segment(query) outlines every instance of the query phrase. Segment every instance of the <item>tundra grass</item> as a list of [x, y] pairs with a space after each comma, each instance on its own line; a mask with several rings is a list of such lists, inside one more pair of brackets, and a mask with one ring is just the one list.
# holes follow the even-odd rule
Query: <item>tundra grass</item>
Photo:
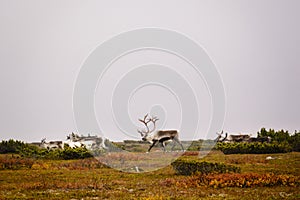
[[[83, 160], [59, 161], [40, 160], [36, 160], [31, 169], [5, 170], [0, 170], [0, 199], [300, 199], [299, 186], [292, 187], [284, 186], [242, 188], [236, 187], [228, 187], [216, 189], [208, 186], [188, 186], [180, 183], [188, 177], [176, 175], [171, 166], [160, 169], [156, 171], [144, 173], [128, 173], [119, 171], [100, 165], [94, 164], [99, 161], [88, 159]], [[260, 173], [289, 174], [289, 175], [300, 176], [299, 172], [300, 164], [300, 153], [272, 154], [249, 155], [245, 154], [241, 155], [225, 155], [218, 151], [213, 151], [201, 159], [206, 161], [227, 163], [241, 167], [243, 173], [253, 172]], [[188, 159], [200, 159], [196, 152], [186, 152], [184, 156]], [[177, 180], [171, 184], [166, 184], [169, 179]], [[271, 160], [266, 160], [267, 156], [271, 156]]]

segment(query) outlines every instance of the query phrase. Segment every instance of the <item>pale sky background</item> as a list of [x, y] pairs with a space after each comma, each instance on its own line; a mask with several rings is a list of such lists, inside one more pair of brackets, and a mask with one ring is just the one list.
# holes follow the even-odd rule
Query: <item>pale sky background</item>
[[[0, 0], [0, 140], [13, 139], [28, 141], [38, 141], [45, 136], [49, 140], [63, 139], [72, 131], [76, 132], [72, 106], [72, 95], [75, 82], [81, 66], [90, 53], [104, 41], [122, 32], [145, 27], [155, 27], [177, 31], [191, 38], [202, 46], [216, 65], [222, 78], [226, 92], [226, 114], [224, 124], [224, 130], [230, 133], [255, 133], [262, 127], [278, 129], [286, 129], [293, 132], [300, 129], [300, 58], [300, 1], [296, 0], [204, 0], [177, 1], [173, 0], [131, 1], [95, 1], [57, 0], [53, 1], [29, 0], [25, 1], [9, 0]], [[111, 70], [111, 77], [118, 73], [118, 66], [134, 64], [138, 59], [139, 63], [161, 60], [176, 65], [177, 61], [169, 56], [150, 52], [147, 57], [144, 51], [143, 55], [132, 55], [119, 61]], [[204, 94], [200, 108], [205, 116], [209, 116], [210, 109], [205, 106], [206, 98]], [[101, 103], [95, 103], [96, 112], [101, 120]], [[113, 132], [114, 128], [105, 123], [105, 132]], [[157, 92], [161, 97], [165, 93], [158, 88]], [[101, 98], [101, 93], [97, 91], [95, 98]], [[130, 139], [115, 136], [110, 139]], [[148, 88], [149, 93], [156, 88]], [[135, 97], [138, 101], [142, 94]], [[206, 124], [200, 130], [206, 130]], [[204, 124], [210, 119], [203, 119]], [[202, 87], [200, 81], [198, 89]], [[174, 123], [179, 120], [174, 118]], [[169, 98], [166, 94], [165, 99]]]

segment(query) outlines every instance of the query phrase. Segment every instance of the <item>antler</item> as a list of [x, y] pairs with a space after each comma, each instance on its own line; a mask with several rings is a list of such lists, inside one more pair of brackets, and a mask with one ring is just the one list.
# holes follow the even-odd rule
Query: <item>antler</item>
[[[147, 134], [153, 132], [156, 128], [156, 121], [160, 120], [158, 118], [154, 116], [152, 117], [147, 117], [150, 115], [146, 114], [143, 119], [139, 119], [139, 121], [143, 123], [146, 127], [147, 131], [137, 130], [142, 136], [144, 132], [145, 133]], [[153, 124], [153, 126], [152, 130], [150, 130], [148, 124], [150, 122], [154, 123]]]
[[221, 133], [216, 132], [217, 135], [219, 136], [223, 135], [223, 131], [222, 129]]
[[222, 142], [226, 140], [228, 136], [228, 133], [226, 131], [224, 139], [223, 138]]
[[[139, 121], [143, 123], [146, 127], [147, 131], [144, 133], [149, 133], [149, 130], [148, 123], [152, 120], [148, 118], [148, 114], [146, 114], [143, 119], [138, 119]], [[139, 130], [137, 131], [142, 134], [144, 132]]]
[[154, 125], [152, 130], [149, 132], [153, 132], [156, 128], [156, 121], [157, 121], [160, 119], [155, 116], [154, 115], [151, 119], [150, 117], [150, 120], [153, 124]]
[[215, 133], [219, 136], [214, 140], [218, 142], [218, 141], [222, 142], [223, 141], [227, 138], [227, 131], [225, 134], [225, 139], [224, 137], [221, 141], [221, 138], [223, 134], [223, 130], [222, 129], [221, 133], [217, 133], [219, 132]]

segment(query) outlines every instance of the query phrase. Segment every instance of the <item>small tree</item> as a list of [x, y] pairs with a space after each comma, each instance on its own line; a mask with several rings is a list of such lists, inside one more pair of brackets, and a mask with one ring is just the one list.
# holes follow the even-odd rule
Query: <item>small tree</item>
[[295, 151], [299, 152], [300, 150], [300, 130], [299, 132], [295, 131], [294, 135], [290, 136], [290, 137], [288, 141], [289, 143], [292, 147], [293, 151]]

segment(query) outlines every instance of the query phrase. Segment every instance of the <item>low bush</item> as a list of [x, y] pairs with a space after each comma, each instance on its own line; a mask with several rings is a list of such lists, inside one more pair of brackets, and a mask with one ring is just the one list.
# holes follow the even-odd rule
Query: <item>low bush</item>
[[292, 134], [285, 130], [278, 130], [276, 131], [273, 129], [266, 130], [265, 128], [261, 128], [261, 130], [257, 133], [258, 135], [258, 137], [270, 137], [273, 144], [274, 143], [280, 143], [278, 144], [284, 143], [288, 143], [288, 144], [292, 150], [292, 151], [296, 151], [299, 152], [300, 150], [300, 131], [295, 130], [294, 134]]
[[33, 145], [24, 143], [24, 142], [12, 140], [8, 140], [10, 141], [4, 141], [0, 142], [0, 154], [14, 153], [18, 154], [23, 157], [29, 158], [44, 159], [60, 159], [65, 160], [76, 159], [80, 159], [93, 157], [93, 156], [89, 150], [84, 147], [82, 147], [72, 148], [67, 145], [65, 145], [64, 149], [49, 150], [41, 148], [38, 147]]
[[291, 146], [293, 151], [300, 152], [300, 132], [295, 132], [295, 134], [290, 137], [288, 141]]
[[222, 163], [215, 163], [207, 162], [203, 161], [191, 160], [178, 159], [171, 164], [176, 173], [182, 175], [204, 174], [213, 173], [221, 173], [236, 172], [240, 172], [240, 168], [235, 166], [230, 165], [226, 165]]
[[215, 174], [203, 174], [181, 178], [180, 179], [176, 177], [172, 178], [167, 178], [159, 183], [163, 186], [171, 186], [176, 185], [177, 187], [190, 188], [203, 186], [207, 186], [215, 188], [238, 187], [242, 188], [257, 187], [265, 187], [280, 186], [299, 187], [300, 183], [299, 177], [291, 175], [277, 175], [270, 173], [265, 174], [249, 173], [242, 174], [238, 173], [233, 173]]
[[29, 158], [24, 158], [17, 156], [14, 155], [10, 156], [0, 157], [0, 170], [9, 169], [15, 170], [20, 169], [30, 169], [34, 163], [34, 160]]
[[200, 176], [199, 175], [199, 179], [200, 183], [216, 188], [231, 187], [248, 187], [263, 186], [261, 187], [270, 186], [299, 186], [299, 177], [294, 176], [290, 175], [286, 175], [264, 174], [251, 173], [243, 174], [238, 174], [234, 173], [232, 174], [211, 174]]
[[35, 157], [33, 158], [39, 157], [42, 155], [46, 154], [46, 151], [48, 150], [37, 148], [39, 147], [29, 144], [27, 144], [21, 141], [15, 140], [9, 139], [11, 140], [0, 142], [0, 154], [9, 154], [7, 153], [19, 154], [24, 157]]
[[215, 149], [220, 150], [225, 154], [261, 154], [280, 153], [286, 153], [292, 151], [292, 147], [287, 143], [264, 143], [256, 142], [250, 143], [246, 142], [236, 143], [226, 143], [218, 142]]
[[23, 142], [16, 140], [16, 141], [11, 139], [7, 141], [4, 141], [0, 142], [0, 154], [14, 153], [18, 153], [20, 150], [21, 149], [22, 149], [27, 146], [29, 146]]
[[62, 150], [56, 150], [59, 152], [57, 156], [58, 156], [58, 159], [70, 160], [71, 159], [80, 159], [93, 157], [93, 155], [84, 147], [72, 148], [68, 146], [64, 146], [66, 147]]
[[276, 142], [280, 143], [288, 141], [290, 137], [290, 133], [289, 132], [282, 129], [283, 130], [274, 131], [276, 130], [272, 129], [266, 130], [265, 128], [261, 128], [261, 130], [257, 133], [258, 137], [270, 137], [272, 142]]
[[100, 162], [96, 159], [94, 158], [88, 158], [86, 159], [74, 160], [70, 161], [56, 162], [58, 163], [53, 162], [51, 167], [55, 169], [63, 169], [63, 168], [71, 170], [81, 170], [88, 169], [86, 170], [96, 169], [107, 168], [107, 166], [106, 166]]

